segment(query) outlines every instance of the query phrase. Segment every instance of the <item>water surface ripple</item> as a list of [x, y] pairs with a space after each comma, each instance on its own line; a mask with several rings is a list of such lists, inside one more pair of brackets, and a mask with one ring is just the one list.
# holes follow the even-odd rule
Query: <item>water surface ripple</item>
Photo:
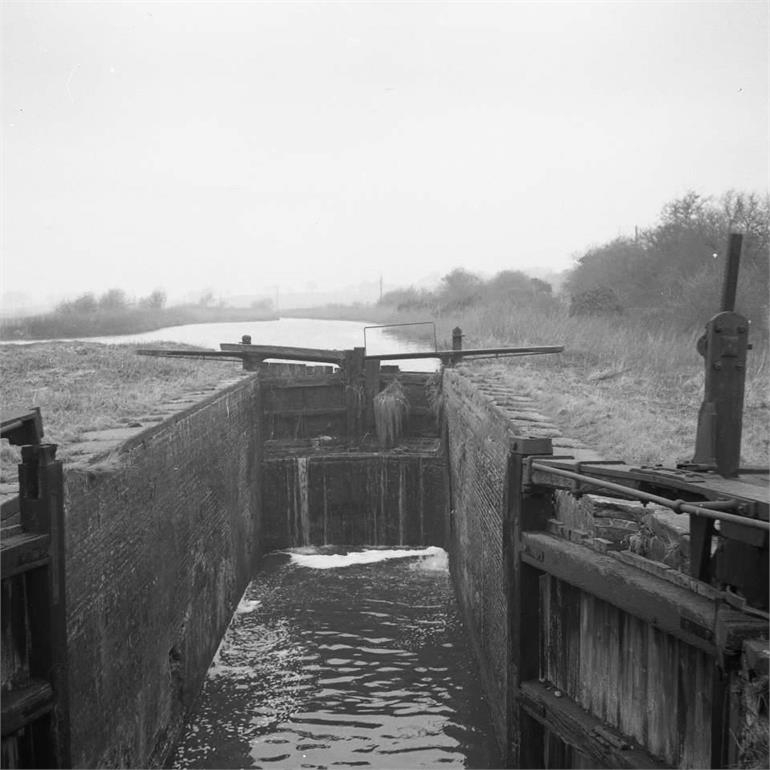
[[173, 760], [173, 767], [309, 767], [495, 767], [498, 761], [488, 713], [452, 591], [443, 550], [429, 549], [428, 554], [327, 569], [296, 565], [287, 553], [269, 555], [260, 574], [248, 587], [209, 672], [204, 689]]

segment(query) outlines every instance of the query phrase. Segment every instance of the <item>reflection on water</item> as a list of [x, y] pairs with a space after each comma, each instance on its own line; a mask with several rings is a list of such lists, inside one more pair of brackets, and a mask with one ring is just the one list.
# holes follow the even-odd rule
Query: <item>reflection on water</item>
[[210, 670], [198, 705], [172, 760], [174, 767], [429, 767], [433, 766], [496, 767], [499, 763], [488, 713], [449, 579], [445, 552], [438, 548], [379, 552], [384, 558], [373, 562], [373, 551], [358, 551], [342, 563], [330, 548], [302, 549], [297, 559], [286, 553], [269, 555], [261, 572], [247, 589]]

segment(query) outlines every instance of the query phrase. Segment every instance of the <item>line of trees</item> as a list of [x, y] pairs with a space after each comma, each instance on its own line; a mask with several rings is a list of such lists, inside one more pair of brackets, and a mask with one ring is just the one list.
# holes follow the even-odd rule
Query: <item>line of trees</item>
[[551, 284], [536, 278], [532, 278], [520, 271], [512, 270], [503, 270], [488, 280], [462, 268], [456, 268], [443, 277], [435, 290], [409, 288], [392, 290], [384, 294], [378, 304], [393, 307], [398, 311], [423, 311], [436, 317], [460, 311], [478, 304], [501, 301], [550, 303], [554, 301]]
[[269, 299], [255, 300], [249, 308], [227, 308], [221, 300], [215, 305], [212, 291], [204, 292], [196, 303], [167, 307], [167, 297], [163, 291], [157, 290], [134, 301], [122, 289], [111, 289], [98, 296], [90, 291], [72, 300], [62, 302], [51, 312], [43, 315], [4, 319], [0, 323], [0, 339], [50, 339], [86, 336], [100, 336], [137, 333], [181, 324], [260, 320], [272, 316], [272, 304]]
[[567, 277], [564, 288], [571, 298], [573, 312], [618, 312], [627, 310], [687, 329], [700, 325], [719, 309], [719, 299], [724, 270], [728, 232], [736, 229], [744, 233], [737, 303], [737, 309], [763, 328], [767, 324], [770, 283], [770, 196], [729, 191], [716, 200], [691, 191], [665, 205], [657, 222], [652, 227], [639, 231], [634, 238], [622, 237], [589, 249], [581, 256]]
[[408, 288], [387, 292], [378, 303], [402, 313], [411, 311], [438, 318], [474, 307], [487, 308], [513, 303], [545, 310], [568, 307], [572, 315], [626, 315], [632, 323], [689, 332], [699, 328], [719, 309], [729, 231], [738, 230], [744, 234], [736, 308], [752, 321], [756, 334], [767, 334], [770, 297], [770, 196], [730, 190], [718, 198], [706, 197], [692, 191], [665, 204], [657, 222], [631, 237], [621, 237], [585, 250], [564, 277], [559, 297], [555, 296], [550, 284], [515, 270], [504, 270], [488, 280], [459, 267], [443, 277], [435, 290]]
[[167, 300], [165, 292], [157, 289], [148, 295], [135, 301], [131, 301], [122, 289], [112, 288], [98, 297], [93, 293], [89, 292], [82, 295], [73, 300], [60, 302], [55, 309], [55, 313], [66, 315], [93, 314], [101, 311], [114, 312], [127, 310], [132, 307], [145, 310], [161, 310], [165, 307]]

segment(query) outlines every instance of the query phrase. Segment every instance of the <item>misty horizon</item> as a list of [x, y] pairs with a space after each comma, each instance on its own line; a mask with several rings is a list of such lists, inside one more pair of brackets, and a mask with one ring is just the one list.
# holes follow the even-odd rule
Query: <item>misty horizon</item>
[[[488, 277], [503, 270], [563, 272], [586, 248], [652, 225], [664, 204], [690, 190], [716, 198], [729, 189], [765, 192], [768, 186], [768, 16], [765, 2], [288, 4], [244, 3], [43, 3], [22, 1], [3, 4], [3, 155], [2, 292], [63, 299], [117, 287], [136, 297], [161, 288], [174, 300], [194, 294], [322, 292], [384, 280], [388, 287], [406, 287], [461, 266]], [[33, 292], [29, 288], [31, 265], [37, 273]]]

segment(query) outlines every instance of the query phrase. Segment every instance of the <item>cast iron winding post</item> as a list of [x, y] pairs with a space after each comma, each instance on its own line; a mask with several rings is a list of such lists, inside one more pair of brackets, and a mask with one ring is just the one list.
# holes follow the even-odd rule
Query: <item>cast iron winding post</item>
[[705, 333], [697, 343], [698, 352], [705, 358], [705, 392], [699, 414], [694, 458], [688, 466], [704, 470], [715, 470], [725, 478], [738, 476], [740, 457], [746, 362], [748, 346], [748, 319], [734, 311], [742, 238], [741, 233], [730, 233], [720, 312], [707, 323]]
[[[734, 311], [742, 238], [741, 233], [730, 233], [721, 302], [721, 311], [710, 319], [703, 336], [698, 340], [697, 349], [704, 359], [705, 369], [704, 397], [699, 413], [693, 461], [679, 466], [693, 470], [716, 471], [725, 478], [737, 476], [739, 470], [745, 378], [746, 356], [748, 348], [748, 319]], [[709, 582], [711, 569], [711, 549], [714, 526], [713, 520], [690, 516], [691, 549], [691, 574], [698, 579]]]

